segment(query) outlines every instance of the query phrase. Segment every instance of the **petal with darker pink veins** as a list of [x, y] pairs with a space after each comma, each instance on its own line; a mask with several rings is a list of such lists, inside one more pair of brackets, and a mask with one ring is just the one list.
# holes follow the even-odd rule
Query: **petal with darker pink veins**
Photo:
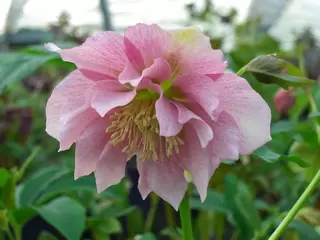
[[150, 25], [144, 24], [138, 24], [127, 29], [125, 33], [125, 38], [128, 38], [132, 44], [136, 47], [136, 49], [140, 52], [143, 59], [146, 67], [151, 66], [153, 62], [156, 58], [161, 57], [166, 58], [169, 54], [171, 49], [172, 43], [172, 37], [170, 33], [161, 28], [155, 24]]
[[139, 160], [137, 163], [139, 174], [140, 174], [138, 187], [141, 193], [143, 198], [145, 199], [150, 191], [153, 191], [163, 199], [169, 203], [177, 210], [182, 200], [187, 189], [187, 183], [184, 177], [183, 170], [176, 162], [174, 159], [165, 159], [161, 161], [154, 161], [150, 159], [143, 161]]
[[125, 174], [126, 162], [128, 158], [127, 154], [122, 152], [122, 148], [113, 146], [109, 143], [105, 148], [103, 152], [100, 157], [95, 170], [95, 175], [98, 192], [101, 192], [113, 185], [117, 184], [121, 181]]
[[91, 107], [95, 109], [102, 117], [106, 115], [109, 111], [117, 107], [126, 105], [132, 101], [136, 94], [136, 90], [131, 90], [125, 86], [116, 81], [108, 80], [110, 81], [100, 81], [96, 83], [96, 88], [93, 94], [92, 102], [91, 103]]
[[96, 168], [96, 166], [104, 149], [107, 144], [109, 138], [105, 131], [108, 125], [108, 118], [97, 118], [86, 128], [84, 130], [79, 137], [76, 142], [75, 159], [75, 179], [84, 176], [91, 174]]
[[191, 102], [191, 103], [195, 102], [199, 104], [209, 115], [213, 120], [216, 120], [221, 110], [218, 106], [219, 106], [219, 99], [216, 94], [214, 83], [211, 78], [200, 74], [194, 73], [192, 74], [186, 74], [179, 77], [174, 81], [174, 85], [182, 94], [187, 102]]
[[270, 132], [271, 114], [269, 106], [257, 92], [253, 90], [249, 83], [244, 79], [232, 73], [226, 73], [214, 81], [214, 95], [219, 98], [219, 107], [233, 118], [241, 134], [240, 143], [240, 154], [247, 155], [271, 140]]
[[59, 140], [59, 133], [60, 135], [59, 125], [62, 118], [67, 120], [71, 116], [76, 114], [87, 109], [84, 106], [90, 94], [91, 89], [94, 87], [94, 83], [83, 76], [80, 71], [76, 70], [71, 73], [63, 80], [56, 86], [47, 102], [46, 109], [46, 129], [47, 133], [58, 140]]
[[[82, 45], [73, 48], [67, 49], [58, 50], [63, 60], [74, 63], [79, 69], [85, 69], [105, 75], [106, 75], [106, 79], [112, 78], [116, 78], [124, 68], [127, 58], [125, 53], [124, 38], [120, 34], [113, 32], [105, 32], [99, 33], [93, 37], [88, 38]], [[90, 75], [86, 76], [90, 78]]]

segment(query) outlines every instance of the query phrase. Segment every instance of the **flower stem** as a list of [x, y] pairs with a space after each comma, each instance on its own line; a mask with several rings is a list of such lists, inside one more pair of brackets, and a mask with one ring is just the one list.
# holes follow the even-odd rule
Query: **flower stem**
[[237, 71], [236, 75], [240, 76], [244, 74], [246, 70], [246, 66], [243, 67]]
[[179, 210], [180, 218], [182, 227], [183, 237], [184, 240], [193, 240], [193, 236], [192, 225], [190, 208], [189, 197], [189, 192], [187, 192], [180, 205]]
[[156, 194], [152, 193], [151, 196], [151, 207], [148, 213], [145, 226], [145, 232], [150, 232], [152, 228], [155, 216], [158, 206], [159, 201], [159, 197]]
[[277, 240], [289, 224], [290, 223], [301, 208], [302, 206], [311, 194], [316, 187], [320, 180], [320, 168], [308, 186], [298, 200], [290, 210], [279, 226], [276, 229], [273, 233], [268, 240]]

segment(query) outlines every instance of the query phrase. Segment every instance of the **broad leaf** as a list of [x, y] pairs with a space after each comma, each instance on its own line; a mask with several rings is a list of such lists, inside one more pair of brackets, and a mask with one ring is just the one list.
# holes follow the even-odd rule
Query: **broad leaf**
[[56, 54], [44, 54], [40, 55], [34, 54], [10, 53], [0, 53], [0, 92], [5, 86], [14, 82], [23, 80], [24, 78], [29, 76], [37, 69], [44, 64], [50, 60], [55, 59], [60, 57]]
[[267, 84], [276, 84], [285, 89], [287, 89], [290, 87], [301, 87], [313, 85], [317, 82], [315, 81], [304, 77], [303, 73], [300, 70], [290, 63], [273, 55], [263, 55], [257, 57], [250, 62], [245, 66], [245, 71], [250, 73], [260, 82]]
[[36, 208], [36, 209], [41, 217], [54, 227], [69, 240], [77, 240], [81, 239], [81, 236], [85, 228], [85, 211], [84, 207], [74, 200], [70, 198], [66, 197], [61, 197], [56, 199], [55, 199], [47, 204]]
[[2, 168], [0, 168], [0, 188], [2, 188], [6, 186], [10, 178], [10, 174], [6, 169]]

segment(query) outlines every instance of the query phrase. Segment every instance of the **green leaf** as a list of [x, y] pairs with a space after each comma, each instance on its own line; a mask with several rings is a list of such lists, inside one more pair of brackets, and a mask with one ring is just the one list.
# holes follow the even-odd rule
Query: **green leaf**
[[96, 191], [96, 187], [94, 177], [92, 176], [88, 176], [80, 178], [81, 179], [74, 180], [73, 174], [72, 173], [62, 177], [55, 181], [46, 188], [41, 195], [41, 198], [38, 199], [38, 202], [41, 202], [55, 195], [70, 191], [77, 190], [89, 190]]
[[307, 162], [303, 160], [304, 159], [298, 156], [291, 156], [281, 155], [277, 153], [272, 151], [272, 150], [265, 146], [264, 146], [260, 148], [253, 153], [252, 154], [260, 159], [270, 163], [274, 163], [278, 161], [285, 161], [294, 163], [298, 165], [303, 168], [311, 167], [309, 166], [311, 165]]
[[113, 217], [117, 218], [128, 215], [129, 214], [138, 209], [137, 208], [136, 206], [129, 206], [129, 207], [118, 205], [113, 205], [101, 211], [99, 214], [100, 217], [109, 217], [107, 218]]
[[41, 217], [54, 227], [69, 240], [79, 240], [85, 228], [85, 210], [82, 205], [70, 198], [66, 197], [62, 197], [55, 199], [47, 204], [36, 208], [36, 209]]
[[319, 162], [320, 156], [320, 148], [317, 146], [313, 146], [309, 145], [304, 142], [295, 141], [292, 145], [289, 151], [290, 155], [299, 157], [300, 158], [311, 166], [311, 167], [303, 169], [300, 169], [293, 165], [290, 165], [293, 170], [297, 172], [302, 172], [302, 173], [304, 177], [307, 181], [311, 181], [314, 176], [320, 167], [320, 160]]
[[34, 54], [10, 53], [0, 53], [0, 92], [5, 86], [14, 82], [23, 80], [26, 77], [30, 76], [34, 71], [47, 62], [52, 59], [59, 58], [59, 55], [55, 54], [36, 55]]
[[58, 240], [58, 238], [57, 238], [53, 235], [50, 233], [44, 231], [42, 232], [41, 232], [37, 239], [38, 240]]
[[13, 216], [16, 222], [21, 226], [22, 226], [33, 217], [36, 215], [37, 215], [37, 211], [31, 207], [25, 207], [23, 208], [19, 208], [14, 210], [13, 212]]
[[155, 234], [149, 233], [145, 233], [142, 235], [134, 236], [136, 237], [133, 239], [137, 240], [135, 239], [140, 240], [157, 240], [157, 238], [153, 235]]
[[16, 194], [17, 206], [20, 207], [26, 207], [35, 203], [37, 199], [41, 196], [41, 193], [45, 191], [48, 187], [48, 186], [61, 177], [69, 172], [69, 170], [64, 168], [60, 166], [51, 166], [40, 170], [34, 174], [21, 185], [20, 184]]
[[87, 228], [91, 229], [94, 233], [95, 238], [98, 239], [104, 239], [111, 234], [121, 233], [122, 231], [121, 223], [115, 218], [93, 218], [93, 217], [87, 219]]
[[190, 206], [192, 209], [196, 209], [202, 211], [213, 211], [223, 213], [227, 213], [230, 211], [229, 210], [225, 203], [223, 194], [215, 191], [211, 189], [209, 189], [207, 193], [207, 197], [205, 201], [203, 202], [202, 203], [198, 195], [198, 194], [190, 198]]
[[9, 223], [7, 214], [7, 210], [5, 208], [4, 210], [0, 210], [0, 229], [6, 231], [10, 230], [9, 229]]
[[320, 236], [312, 226], [303, 222], [297, 220], [293, 220], [289, 225], [289, 228], [293, 229], [299, 233], [301, 238], [302, 239], [315, 240], [319, 240], [320, 238]]
[[231, 175], [227, 175], [225, 182], [225, 192], [224, 197], [225, 203], [228, 208], [232, 214], [233, 218], [235, 221], [237, 227], [240, 232], [240, 239], [252, 239], [255, 230], [260, 229], [260, 219], [257, 210], [255, 209], [255, 205], [253, 197], [248, 186], [244, 182], [237, 180], [235, 176]]
[[6, 169], [2, 168], [0, 168], [0, 188], [2, 188], [6, 186], [10, 178], [10, 174]]
[[295, 125], [291, 122], [287, 120], [280, 120], [282, 121], [278, 121], [272, 124], [271, 129], [272, 136], [277, 134], [289, 132], [295, 129]]
[[285, 89], [287, 89], [290, 87], [301, 87], [310, 86], [316, 83], [316, 81], [309, 79], [304, 77], [303, 73], [297, 68], [290, 63], [273, 55], [263, 55], [257, 57], [250, 62], [245, 66], [245, 71], [250, 73], [260, 82], [267, 84], [276, 84]]

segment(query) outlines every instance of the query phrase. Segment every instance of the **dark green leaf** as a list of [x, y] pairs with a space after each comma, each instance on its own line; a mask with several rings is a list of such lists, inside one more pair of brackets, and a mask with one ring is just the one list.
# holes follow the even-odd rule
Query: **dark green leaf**
[[53, 235], [51, 233], [45, 232], [41, 232], [38, 238], [36, 239], [39, 240], [58, 240], [58, 238], [57, 238]]
[[10, 53], [0, 53], [0, 91], [7, 85], [17, 81], [20, 81], [29, 76], [38, 68], [50, 60], [57, 58], [59, 58], [59, 55], [55, 54], [38, 55], [32, 54]]
[[266, 84], [276, 84], [285, 89], [287, 89], [290, 87], [299, 87], [310, 86], [316, 83], [316, 81], [309, 79], [305, 78], [302, 72], [297, 68], [290, 63], [273, 55], [263, 55], [258, 57], [257, 57], [250, 62], [245, 67], [246, 72], [252, 73], [255, 78], [259, 81]]
[[10, 177], [10, 174], [6, 169], [0, 168], [0, 188], [2, 188], [6, 186]]
[[87, 228], [91, 229], [94, 233], [97, 239], [105, 239], [108, 235], [112, 234], [119, 233], [122, 231], [121, 223], [115, 218], [88, 218], [87, 221]]
[[72, 173], [69, 174], [64, 176], [55, 181], [46, 188], [39, 199], [40, 202], [54, 195], [62, 193], [69, 191], [78, 190], [89, 190], [96, 191], [96, 187], [94, 177], [92, 176], [83, 177], [79, 179], [75, 180], [72, 174]]
[[49, 166], [51, 167], [44, 168], [37, 172], [29, 178], [26, 182], [21, 185], [19, 185], [19, 188], [16, 194], [17, 206], [20, 207], [25, 207], [34, 204], [39, 197], [40, 197], [41, 193], [45, 191], [48, 186], [61, 177], [69, 172], [69, 170], [64, 168], [60, 166]]
[[305, 223], [297, 220], [293, 220], [289, 225], [289, 228], [296, 230], [299, 233], [301, 237], [301, 239], [315, 240], [319, 240], [320, 238], [320, 236], [311, 225]]
[[137, 210], [136, 206], [130, 206], [128, 207], [116, 205], [113, 205], [101, 211], [99, 214], [100, 217], [109, 217], [107, 218], [113, 217], [117, 218], [128, 215], [129, 214], [136, 210]]
[[253, 236], [255, 230], [260, 228], [260, 221], [258, 213], [255, 206], [254, 200], [249, 188], [243, 181], [237, 180], [235, 176], [231, 175], [227, 175], [225, 182], [225, 193], [224, 197], [225, 203], [232, 215], [237, 227], [240, 232], [240, 239], [251, 239]]
[[307, 162], [303, 160], [304, 159], [298, 156], [291, 156], [281, 155], [277, 153], [272, 151], [272, 150], [265, 146], [263, 146], [254, 152], [253, 155], [265, 161], [270, 163], [274, 163], [278, 161], [283, 161], [292, 162], [298, 165], [303, 168], [311, 167], [309, 166], [311, 165]]
[[19, 208], [14, 210], [13, 212], [13, 216], [16, 222], [21, 226], [22, 226], [33, 217], [36, 215], [37, 215], [37, 211], [31, 207], [25, 207], [23, 208]]
[[283, 133], [291, 131], [295, 128], [295, 125], [291, 122], [287, 120], [280, 120], [282, 121], [278, 121], [272, 124], [271, 129], [271, 131], [272, 135], [279, 134], [279, 133]]
[[194, 196], [191, 197], [190, 202], [190, 207], [193, 209], [195, 209], [203, 211], [214, 211], [224, 213], [228, 213], [229, 210], [225, 204], [223, 194], [215, 191], [211, 189], [208, 190], [208, 191], [206, 200], [202, 203], [198, 195]]
[[134, 239], [141, 240], [157, 240], [157, 238], [151, 233], [145, 233], [142, 235], [136, 236], [136, 238]]
[[66, 197], [61, 197], [56, 199], [55, 199], [49, 203], [40, 207], [36, 208], [40, 216], [53, 226], [65, 236], [69, 240], [79, 240], [85, 228], [85, 209], [77, 202], [70, 198]]

